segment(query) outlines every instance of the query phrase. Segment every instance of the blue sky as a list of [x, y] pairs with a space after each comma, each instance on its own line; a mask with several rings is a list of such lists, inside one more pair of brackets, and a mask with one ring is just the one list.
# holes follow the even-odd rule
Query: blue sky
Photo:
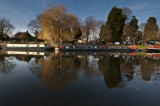
[[73, 13], [74, 14], [83, 20], [84, 19], [89, 16], [93, 16], [97, 19], [106, 21], [108, 14], [112, 7], [115, 6], [122, 8], [123, 7], [128, 7], [132, 9], [133, 11], [133, 15], [134, 15], [138, 18], [139, 22], [139, 23], [146, 22], [149, 17], [151, 16], [155, 16], [157, 19], [158, 24], [160, 25], [160, 0], [0, 0], [0, 17], [5, 17], [9, 19], [10, 19], [11, 23], [16, 27], [16, 30], [13, 32], [22, 31], [26, 31], [27, 29], [27, 25], [31, 19], [33, 19], [38, 15], [46, 8], [48, 4], [55, 3], [59, 3], [64, 5], [67, 9], [69, 13]]

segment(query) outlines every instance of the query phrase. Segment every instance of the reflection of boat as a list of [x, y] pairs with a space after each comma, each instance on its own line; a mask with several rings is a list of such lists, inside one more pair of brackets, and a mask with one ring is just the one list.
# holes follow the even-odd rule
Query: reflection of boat
[[133, 49], [137, 49], [135, 47], [125, 46], [103, 46], [89, 45], [91, 46], [85, 45], [79, 45], [75, 46], [61, 46], [59, 47], [60, 51], [102, 51], [117, 52], [132, 52], [135, 50]]
[[153, 59], [160, 59], [160, 53], [147, 53], [146, 56]]
[[46, 54], [43, 52], [32, 52], [18, 51], [7, 51], [7, 54], [10, 55], [39, 55], [44, 56]]
[[48, 45], [46, 44], [7, 44], [5, 48], [4, 46], [2, 49], [11, 50], [25, 50], [23, 51], [27, 50], [30, 50], [35, 51], [44, 50], [48, 48]]
[[147, 47], [147, 51], [152, 52], [160, 52], [160, 45], [148, 45]]
[[99, 56], [105, 55], [116, 56], [114, 55], [119, 56], [124, 56], [130, 54], [130, 52], [126, 53], [128, 52], [103, 52], [105, 51], [101, 52], [94, 52], [90, 51], [89, 53], [89, 51], [85, 52], [81, 51], [77, 52], [79, 51], [76, 52], [72, 51], [60, 51], [59, 55], [62, 56], [76, 55], [81, 58], [80, 56], [84, 55], [88, 55]]
[[135, 56], [137, 54], [134, 52], [127, 55], [131, 56]]

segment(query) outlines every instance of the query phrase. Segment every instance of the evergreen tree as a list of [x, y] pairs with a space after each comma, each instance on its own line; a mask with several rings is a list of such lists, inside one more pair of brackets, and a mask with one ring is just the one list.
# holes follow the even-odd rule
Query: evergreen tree
[[132, 16], [132, 18], [129, 24], [130, 25], [134, 27], [136, 28], [134, 29], [136, 29], [140, 28], [138, 26], [138, 19], [134, 16]]
[[106, 25], [107, 24], [109, 24], [110, 27], [112, 31], [112, 41], [119, 41], [122, 39], [120, 39], [122, 34], [124, 25], [125, 25], [125, 21], [127, 18], [127, 16], [122, 13], [122, 9], [121, 8], [113, 7], [109, 14], [107, 21]]
[[102, 25], [100, 29], [100, 34], [99, 32], [100, 40], [104, 40], [105, 35], [106, 37], [105, 30], [105, 25]]
[[150, 40], [154, 41], [152, 40], [158, 40], [158, 35], [157, 37], [158, 33], [158, 28], [157, 21], [155, 17], [150, 17], [148, 20], [144, 30], [144, 40], [147, 41], [152, 41]]
[[151, 17], [146, 21], [151, 24], [156, 24], [157, 22], [156, 18], [155, 17]]
[[27, 31], [26, 30], [25, 37], [27, 41], [34, 41], [35, 40], [33, 36]]
[[107, 25], [102, 25], [101, 28], [99, 35], [100, 36], [100, 40], [103, 41], [111, 41], [112, 37], [112, 30], [110, 28], [109, 24], [105, 24]]

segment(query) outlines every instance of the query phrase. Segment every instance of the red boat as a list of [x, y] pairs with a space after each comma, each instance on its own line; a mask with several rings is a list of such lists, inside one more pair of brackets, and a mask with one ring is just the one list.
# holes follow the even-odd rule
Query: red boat
[[149, 45], [148, 44], [147, 49], [152, 50], [160, 50], [160, 45]]
[[154, 52], [159, 53], [160, 51], [160, 45], [148, 45], [147, 48], [147, 52]]

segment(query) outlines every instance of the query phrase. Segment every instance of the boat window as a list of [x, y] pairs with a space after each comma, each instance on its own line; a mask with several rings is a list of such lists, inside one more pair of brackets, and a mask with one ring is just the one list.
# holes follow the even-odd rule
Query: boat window
[[69, 49], [69, 46], [66, 46], [67, 49]]
[[93, 46], [89, 46], [90, 49], [93, 49]]
[[74, 47], [77, 49], [80, 47], [78, 46]]
[[69, 46], [69, 48], [73, 48], [73, 46]]

